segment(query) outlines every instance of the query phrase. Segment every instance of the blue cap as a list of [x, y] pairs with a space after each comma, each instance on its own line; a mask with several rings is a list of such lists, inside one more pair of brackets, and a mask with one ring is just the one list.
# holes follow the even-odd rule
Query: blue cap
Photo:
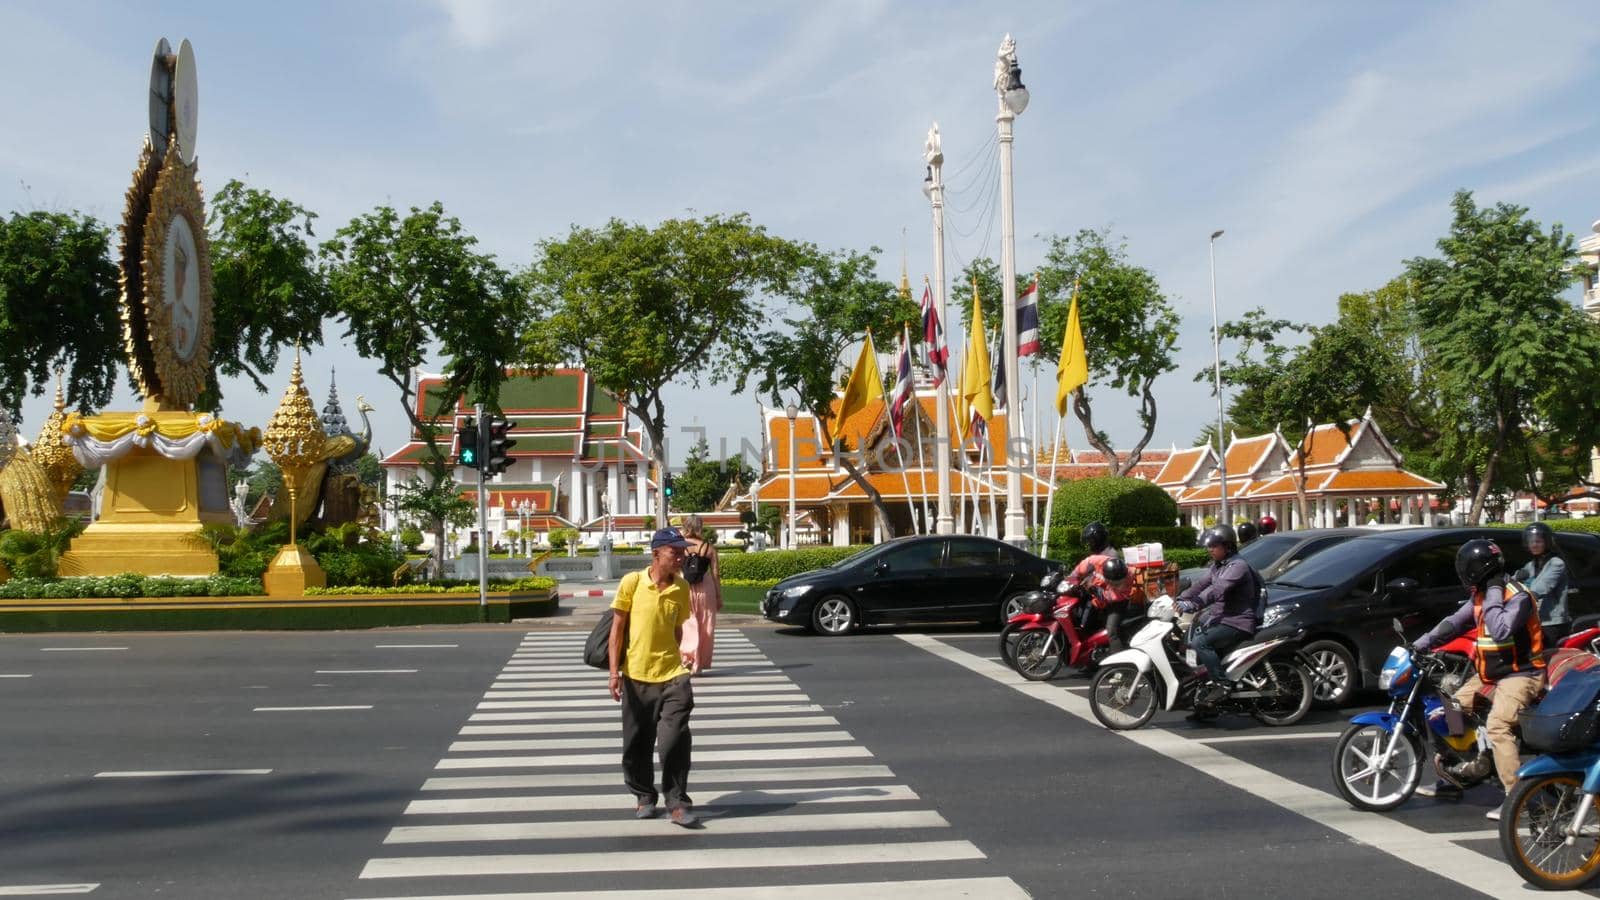
[[655, 532], [649, 545], [652, 550], [663, 547], [673, 547], [688, 548], [688, 542], [676, 528], [665, 528]]

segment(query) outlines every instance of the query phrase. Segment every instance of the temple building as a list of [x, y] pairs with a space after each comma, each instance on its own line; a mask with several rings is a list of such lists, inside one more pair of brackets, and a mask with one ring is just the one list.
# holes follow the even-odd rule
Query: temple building
[[[1344, 424], [1323, 424], [1310, 429], [1298, 448], [1292, 447], [1279, 432], [1244, 438], [1234, 435], [1225, 452], [1227, 479], [1224, 487], [1216, 452], [1209, 444], [1172, 453], [1153, 481], [1176, 499], [1183, 523], [1197, 527], [1221, 518], [1221, 499], [1226, 488], [1231, 521], [1273, 516], [1281, 529], [1363, 524], [1428, 524], [1434, 522], [1435, 498], [1446, 486], [1404, 469], [1402, 456], [1385, 436], [1369, 410], [1364, 416]], [[1305, 454], [1305, 490], [1310, 516], [1302, 522], [1296, 514], [1300, 455]]]
[[[539, 377], [511, 369], [499, 395], [501, 410], [510, 423], [509, 436], [516, 441], [509, 454], [511, 467], [488, 482], [488, 542], [508, 547], [507, 532], [514, 529], [538, 543], [547, 543], [551, 530], [579, 528], [584, 543], [594, 544], [608, 531], [616, 541], [637, 541], [653, 525], [659, 487], [652, 478], [640, 430], [629, 428], [629, 415], [614, 395], [596, 386], [585, 369], [561, 368]], [[454, 429], [475, 413], [466, 396], [443, 410], [435, 399], [447, 380], [441, 375], [419, 374], [415, 399], [418, 419], [438, 425], [440, 449], [454, 459]], [[412, 433], [410, 442], [382, 460], [390, 497], [411, 480], [426, 475], [421, 463], [428, 451], [419, 434]], [[453, 472], [463, 497], [476, 503], [476, 470], [457, 466]], [[477, 537], [475, 525], [456, 530], [456, 550]], [[383, 528], [394, 531], [402, 527], [392, 510], [385, 510]]]

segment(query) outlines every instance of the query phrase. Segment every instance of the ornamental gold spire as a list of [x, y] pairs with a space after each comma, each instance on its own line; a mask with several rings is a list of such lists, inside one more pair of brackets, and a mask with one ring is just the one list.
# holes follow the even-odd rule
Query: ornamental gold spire
[[319, 461], [326, 437], [313, 401], [303, 382], [299, 347], [297, 349], [289, 386], [273, 415], [262, 442], [263, 449], [282, 472], [284, 484], [290, 499], [291, 545], [294, 541], [294, 528], [297, 517], [297, 485], [302, 474]]
[[53, 411], [44, 421], [31, 451], [31, 456], [45, 472], [58, 502], [62, 502], [84, 469], [64, 440], [63, 426], [67, 418], [67, 407], [62, 384], [62, 372], [58, 369]]

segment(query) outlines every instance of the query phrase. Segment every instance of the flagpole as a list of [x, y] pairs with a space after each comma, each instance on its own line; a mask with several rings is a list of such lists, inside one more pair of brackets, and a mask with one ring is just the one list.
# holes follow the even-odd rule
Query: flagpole
[[929, 524], [932, 519], [927, 501], [927, 471], [923, 444], [924, 440], [921, 424], [922, 407], [916, 392], [914, 378], [912, 398], [917, 416], [914, 424], [915, 430], [919, 479], [918, 492], [925, 534], [933, 533], [933, 529], [929, 528]]
[[[912, 499], [902, 439], [905, 408], [902, 407], [899, 427], [894, 427], [894, 418], [891, 410], [890, 420], [896, 439], [895, 445], [897, 460], [906, 497], [907, 509], [913, 532], [919, 535], [925, 533], [919, 519], [918, 511]], [[906, 329], [903, 325], [900, 349], [896, 359], [896, 376], [898, 380], [900, 369], [900, 362], [903, 357], [905, 363], [911, 400], [915, 401], [914, 375], [911, 370], [909, 337]], [[898, 396], [891, 398], [891, 403], [899, 400]]]
[[1048, 558], [1049, 550], [1048, 538], [1050, 532], [1053, 513], [1053, 506], [1056, 489], [1057, 463], [1057, 455], [1054, 448], [1059, 446], [1064, 418], [1058, 415], [1052, 445], [1052, 454], [1048, 484], [1047, 502], [1041, 532], [1041, 543], [1040, 556]]
[[1035, 536], [1039, 533], [1040, 506], [1037, 499], [1036, 486], [1038, 482], [1039, 468], [1040, 439], [1042, 435], [1040, 426], [1039, 377], [1039, 366], [1037, 352], [1032, 356], [1033, 382], [1029, 402], [1033, 414], [1032, 431], [1034, 442], [1031, 455], [1031, 469], [1032, 479], [1029, 485], [1029, 496], [1032, 501], [1032, 518]]
[[[944, 209], [942, 173], [943, 156], [938, 124], [934, 123], [929, 131], [925, 147], [925, 158], [928, 168], [926, 191], [931, 202], [934, 234], [934, 284], [932, 299], [941, 334], [946, 324]], [[951, 425], [948, 413], [949, 379], [948, 354], [944, 364], [945, 375], [937, 387], [939, 400], [935, 420], [938, 494], [938, 516], [935, 530], [941, 534], [954, 534], [955, 524], [951, 510], [950, 459], [952, 450]]]

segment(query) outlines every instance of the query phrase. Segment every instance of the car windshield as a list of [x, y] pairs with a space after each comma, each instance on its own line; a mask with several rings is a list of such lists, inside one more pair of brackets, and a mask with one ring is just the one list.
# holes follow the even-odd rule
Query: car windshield
[[1261, 570], [1275, 562], [1303, 539], [1299, 536], [1288, 534], [1275, 534], [1256, 539], [1242, 548], [1239, 553], [1254, 569]]
[[1370, 569], [1396, 548], [1395, 542], [1378, 538], [1366, 538], [1358, 537], [1328, 548], [1310, 557], [1292, 569], [1292, 580], [1275, 580], [1270, 583], [1295, 588], [1322, 588], [1341, 584], [1350, 578]]
[[840, 569], [852, 567], [870, 558], [879, 555], [892, 545], [882, 544], [866, 548], [828, 565], [826, 568], [833, 569]]

